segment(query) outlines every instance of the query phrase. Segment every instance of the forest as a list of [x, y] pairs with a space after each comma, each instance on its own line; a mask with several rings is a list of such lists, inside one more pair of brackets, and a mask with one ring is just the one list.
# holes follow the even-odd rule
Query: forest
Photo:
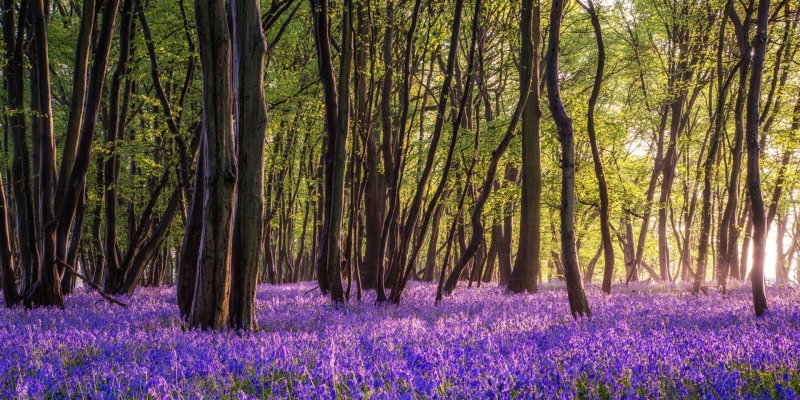
[[6, 309], [0, 310], [0, 398], [799, 398], [800, 389], [800, 4], [795, 0], [123, 0], [2, 0], [0, 201], [0, 289]]

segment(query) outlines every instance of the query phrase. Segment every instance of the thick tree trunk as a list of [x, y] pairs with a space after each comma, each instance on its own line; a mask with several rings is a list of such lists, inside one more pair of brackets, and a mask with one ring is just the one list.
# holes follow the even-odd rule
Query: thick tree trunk
[[234, 193], [237, 177], [237, 170], [233, 137], [231, 63], [231, 43], [227, 23], [225, 2], [221, 0], [195, 0], [195, 11], [203, 79], [203, 120], [204, 136], [203, 147], [205, 162], [201, 167], [204, 172], [204, 192], [202, 230], [193, 302], [189, 320], [191, 326], [218, 329], [227, 327], [229, 323], [229, 301], [231, 282], [230, 258]]
[[[7, 117], [6, 122], [10, 131], [13, 145], [13, 157], [11, 173], [11, 182], [13, 190], [17, 250], [19, 254], [18, 267], [20, 271], [21, 292], [25, 293], [33, 284], [37, 277], [36, 271], [39, 264], [34, 204], [31, 184], [32, 180], [30, 163], [31, 157], [27, 139], [24, 106], [24, 74], [23, 61], [24, 24], [18, 24], [14, 0], [4, 0], [2, 20], [6, 60], [4, 71], [6, 90]], [[26, 16], [29, 2], [25, 1], [21, 4], [20, 14]], [[84, 12], [91, 8], [91, 4], [84, 5]]]
[[561, 249], [569, 301], [571, 310], [573, 316], [590, 316], [591, 312], [584, 291], [579, 271], [574, 223], [575, 213], [575, 159], [574, 134], [572, 122], [565, 109], [560, 94], [558, 65], [560, 50], [560, 32], [563, 15], [564, 0], [554, 0], [551, 11], [545, 79], [547, 86], [550, 109], [557, 127], [559, 140], [561, 144], [561, 161], [562, 175], [560, 216], [561, 222]]
[[[61, 291], [57, 249], [56, 231], [59, 224], [54, 208], [54, 196], [56, 182], [55, 169], [56, 156], [52, 117], [47, 25], [44, 0], [33, 0], [31, 16], [33, 29], [34, 65], [34, 73], [36, 77], [36, 84], [34, 88], [36, 95], [35, 103], [36, 120], [39, 131], [39, 218], [42, 241], [42, 257], [38, 272], [38, 279], [26, 296], [26, 305], [54, 306], [63, 307], [63, 299]], [[72, 222], [60, 221], [68, 224]]]
[[264, 62], [266, 47], [260, 19], [260, 2], [253, 0], [233, 0], [230, 5], [233, 30], [233, 77], [235, 110], [235, 131], [238, 165], [238, 181], [234, 219], [233, 246], [231, 258], [232, 279], [229, 322], [232, 328], [249, 330], [255, 328], [255, 294], [258, 275], [264, 213], [264, 152], [267, 118], [264, 94]]
[[[356, 67], [358, 91], [358, 129], [362, 134], [365, 142], [364, 185], [364, 234], [365, 246], [363, 262], [359, 266], [360, 274], [364, 289], [376, 289], [377, 285], [381, 228], [384, 215], [385, 201], [385, 178], [380, 167], [380, 157], [375, 130], [367, 123], [369, 117], [366, 74], [367, 74], [367, 54], [370, 37], [369, 32], [369, 17], [365, 15], [366, 11], [361, 3], [357, 3], [359, 10], [359, 20], [356, 44], [357, 48]], [[391, 138], [391, 96], [387, 95], [381, 99], [381, 115], [382, 129], [389, 132], [383, 135]], [[388, 70], [384, 75], [384, 84], [389, 83], [389, 94], [391, 90], [391, 39], [392, 26], [390, 22], [386, 28], [387, 32], [384, 47], [389, 47], [388, 54], [388, 64], [384, 67]]]
[[529, 83], [520, 86], [529, 88], [527, 93], [520, 93], [521, 97], [527, 97], [521, 116], [522, 144], [522, 182], [521, 211], [517, 257], [509, 280], [508, 289], [513, 292], [536, 292], [538, 288], [538, 278], [541, 267], [540, 255], [541, 237], [541, 188], [542, 184], [541, 169], [540, 126], [541, 115], [540, 102], [539, 70], [540, 36], [540, 9], [539, 0], [524, 0], [522, 4], [521, 32], [522, 36], [522, 44], [520, 60], [520, 81]]

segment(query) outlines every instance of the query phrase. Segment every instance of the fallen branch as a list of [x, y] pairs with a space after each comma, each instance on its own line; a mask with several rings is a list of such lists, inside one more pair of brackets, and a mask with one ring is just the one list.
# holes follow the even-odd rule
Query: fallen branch
[[57, 263], [65, 268], [65, 270], [74, 276], [82, 280], [99, 294], [106, 300], [111, 303], [127, 309], [128, 305], [114, 298], [105, 292], [96, 284], [92, 280], [88, 278], [84, 275], [78, 272], [70, 265], [62, 260], [58, 260]]

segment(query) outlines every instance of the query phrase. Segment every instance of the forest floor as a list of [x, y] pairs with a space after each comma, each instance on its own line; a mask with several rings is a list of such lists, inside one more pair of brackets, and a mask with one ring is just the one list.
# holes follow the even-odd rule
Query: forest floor
[[575, 321], [569, 314], [565, 291], [552, 285], [533, 295], [510, 295], [494, 285], [468, 289], [464, 285], [437, 307], [433, 304], [435, 285], [412, 284], [400, 306], [374, 306], [371, 292], [363, 300], [335, 308], [308, 283], [280, 286], [261, 286], [258, 290], [258, 331], [252, 333], [187, 331], [178, 316], [174, 288], [142, 289], [134, 296], [122, 299], [130, 305], [126, 309], [106, 303], [96, 294], [87, 292], [68, 297], [66, 309], [0, 310], [0, 398], [335, 398], [453, 398], [476, 397], [501, 398], [797, 398], [800, 393], [800, 291], [789, 288], [768, 288], [769, 311], [764, 317], [754, 318], [749, 288], [744, 284], [726, 295], [713, 291], [706, 295], [692, 295], [682, 287], [615, 287], [616, 295], [606, 296], [593, 287], [587, 290], [593, 318]]

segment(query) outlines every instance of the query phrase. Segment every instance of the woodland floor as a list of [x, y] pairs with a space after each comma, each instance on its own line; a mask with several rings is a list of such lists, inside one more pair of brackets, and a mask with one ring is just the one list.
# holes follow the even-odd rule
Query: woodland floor
[[400, 306], [374, 306], [372, 294], [336, 309], [308, 283], [280, 286], [263, 286], [258, 289], [257, 333], [212, 333], [185, 329], [178, 315], [173, 288], [142, 289], [127, 301], [128, 310], [109, 304], [93, 293], [81, 293], [68, 298], [66, 309], [0, 310], [0, 398], [273, 398], [452, 398], [475, 397], [498, 398], [773, 398], [796, 399], [800, 393], [800, 290], [769, 287], [770, 311], [760, 319], [753, 316], [749, 287], [742, 286], [725, 295], [713, 291], [706, 295], [691, 295], [682, 287], [614, 287], [616, 294], [607, 297], [595, 288], [588, 289], [593, 318], [575, 321], [569, 316], [566, 295], [559, 285], [549, 285], [536, 295], [509, 295], [492, 284], [479, 289], [461, 287], [438, 307], [433, 305], [435, 286], [414, 283]]

